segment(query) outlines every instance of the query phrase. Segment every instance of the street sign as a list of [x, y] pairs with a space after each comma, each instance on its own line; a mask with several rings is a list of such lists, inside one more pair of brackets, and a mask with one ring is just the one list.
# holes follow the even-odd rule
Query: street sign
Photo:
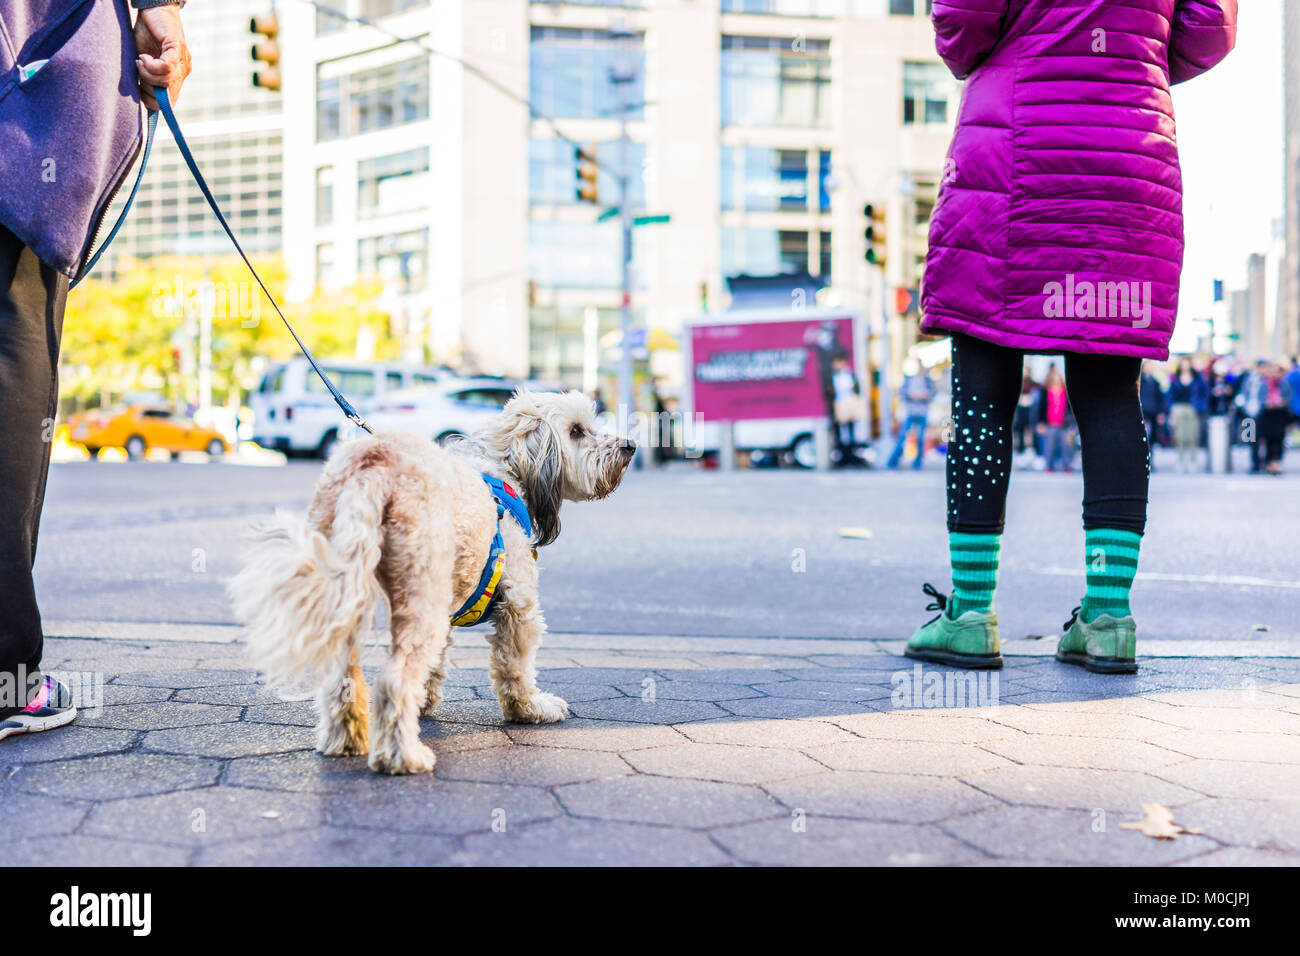
[[671, 216], [667, 214], [661, 214], [657, 215], [635, 216], [632, 223], [636, 226], [670, 222]]
[[597, 218], [596, 222], [600, 223], [619, 216], [620, 212], [620, 208], [615, 206], [608, 208], [601, 212]]

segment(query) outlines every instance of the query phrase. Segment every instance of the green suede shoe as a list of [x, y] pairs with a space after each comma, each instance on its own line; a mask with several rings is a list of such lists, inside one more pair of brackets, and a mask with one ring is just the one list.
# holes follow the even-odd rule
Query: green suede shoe
[[923, 588], [925, 593], [935, 599], [926, 609], [941, 611], [938, 615], [918, 629], [909, 640], [905, 652], [906, 657], [930, 662], [971, 669], [999, 669], [1003, 667], [996, 614], [991, 612], [968, 611], [956, 619], [949, 618], [946, 612], [949, 599], [928, 583]]
[[1136, 633], [1134, 620], [1131, 616], [1117, 617], [1105, 614], [1090, 622], [1085, 622], [1076, 607], [1071, 618], [1064, 626], [1064, 633], [1059, 640], [1056, 655], [1058, 661], [1083, 667], [1094, 673], [1129, 674], [1139, 671], [1135, 656]]

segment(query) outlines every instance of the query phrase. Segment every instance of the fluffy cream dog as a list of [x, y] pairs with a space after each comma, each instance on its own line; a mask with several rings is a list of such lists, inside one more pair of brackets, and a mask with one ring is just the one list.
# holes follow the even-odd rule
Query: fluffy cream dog
[[[477, 588], [498, 526], [497, 505], [481, 475], [489, 474], [512, 485], [526, 505], [533, 523], [533, 542], [508, 512], [498, 521], [505, 553], [492, 618], [490, 676], [506, 721], [544, 724], [564, 719], [567, 702], [537, 688], [534, 659], [545, 625], [538, 597], [538, 572], [534, 548], [556, 540], [561, 502], [604, 498], [617, 487], [636, 449], [632, 443], [596, 432], [592, 403], [582, 394], [519, 392], [495, 421], [472, 437], [444, 449], [410, 432], [386, 432], [342, 444], [322, 471], [305, 521], [282, 511], [256, 529], [245, 568], [228, 584], [237, 617], [247, 624], [251, 657], [276, 685], [309, 683], [316, 690], [317, 750], [326, 755], [368, 754], [371, 769], [389, 773], [427, 772], [434, 767], [434, 753], [419, 740], [419, 716], [432, 714], [440, 701], [452, 615]], [[387, 597], [392, 646], [375, 684], [371, 706], [358, 662], [365, 631], [380, 591]]]

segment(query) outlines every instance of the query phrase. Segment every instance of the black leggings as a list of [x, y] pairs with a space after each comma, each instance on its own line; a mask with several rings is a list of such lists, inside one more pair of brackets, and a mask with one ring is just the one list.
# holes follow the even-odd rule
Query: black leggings
[[[946, 465], [949, 532], [1000, 534], [1004, 527], [1006, 497], [1013, 450], [1012, 428], [1021, 391], [1024, 352], [956, 333], [952, 338], [952, 417]], [[1132, 356], [1069, 354], [1065, 357], [1066, 387], [1082, 445], [1084, 487], [1083, 528], [1116, 529], [1144, 533], [1149, 475], [1149, 449], [1138, 389], [1141, 360]]]

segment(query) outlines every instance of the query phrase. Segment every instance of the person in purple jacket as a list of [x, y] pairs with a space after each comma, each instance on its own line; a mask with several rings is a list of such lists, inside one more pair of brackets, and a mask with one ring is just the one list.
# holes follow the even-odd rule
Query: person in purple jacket
[[174, 101], [191, 67], [180, 16], [181, 0], [132, 0], [139, 11], [133, 25], [125, 0], [0, 0], [0, 159], [0, 583], [0, 738], [64, 726], [76, 716], [75, 704], [66, 685], [41, 672], [43, 636], [32, 573], [57, 407], [57, 368], [63, 313], [70, 280], [82, 272], [105, 212], [139, 152], [141, 133], [140, 102], [156, 109], [152, 88], [165, 86]]
[[963, 667], [994, 668], [1002, 664], [993, 600], [1012, 451], [1012, 427], [1026, 353], [1063, 354], [1069, 399], [1083, 447], [1086, 590], [1058, 645], [1057, 659], [1099, 672], [1134, 673], [1136, 631], [1128, 599], [1146, 519], [1150, 451], [1137, 384], [1142, 359], [1165, 360], [1175, 319], [1183, 252], [1181, 179], [1170, 87], [1209, 70], [1230, 52], [1235, 43], [1237, 0], [1072, 0], [935, 0], [932, 15], [939, 55], [965, 87], [931, 225], [922, 294], [923, 331], [952, 335], [952, 433], [946, 471], [947, 516], [953, 584], [951, 597], [925, 585], [940, 613], [909, 639], [908, 656]]

